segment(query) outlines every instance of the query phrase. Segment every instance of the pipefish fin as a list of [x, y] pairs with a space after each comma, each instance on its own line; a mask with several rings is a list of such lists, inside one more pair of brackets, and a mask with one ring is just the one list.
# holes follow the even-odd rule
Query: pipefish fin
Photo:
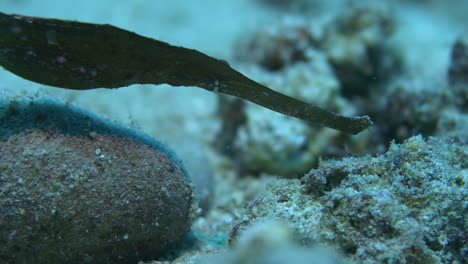
[[232, 68], [227, 62], [213, 58], [193, 49], [173, 46], [168, 43], [145, 37], [108, 24], [96, 24], [65, 20], [31, 17], [0, 13], [0, 65], [7, 70], [25, 79], [46, 85], [69, 89], [82, 90], [100, 88], [115, 88], [137, 84], [169, 84], [175, 86], [195, 86], [214, 92], [218, 92], [236, 96], [283, 114], [301, 119], [314, 124], [332, 128], [347, 133], [356, 134], [364, 130], [373, 123], [368, 116], [346, 117], [303, 102], [270, 89], [248, 78]]

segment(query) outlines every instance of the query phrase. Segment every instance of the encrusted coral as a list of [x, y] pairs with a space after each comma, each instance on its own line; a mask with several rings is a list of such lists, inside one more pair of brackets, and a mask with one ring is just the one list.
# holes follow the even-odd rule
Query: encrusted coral
[[425, 140], [420, 136], [411, 138], [401, 145], [392, 144], [387, 153], [377, 157], [349, 158], [339, 161], [325, 161], [301, 180], [280, 180], [268, 187], [266, 191], [248, 204], [244, 212], [243, 225], [273, 218], [289, 224], [295, 229], [297, 239], [305, 244], [325, 243], [342, 250], [349, 258], [359, 263], [441, 263], [460, 262], [468, 257], [466, 223], [464, 219], [467, 212], [468, 197], [466, 160], [468, 156], [466, 143], [450, 139], [432, 138]]

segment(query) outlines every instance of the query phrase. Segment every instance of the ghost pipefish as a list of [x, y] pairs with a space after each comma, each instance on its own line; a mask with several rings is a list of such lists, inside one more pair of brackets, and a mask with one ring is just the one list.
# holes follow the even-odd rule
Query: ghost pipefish
[[236, 96], [283, 114], [301, 119], [310, 123], [335, 129], [346, 133], [357, 134], [370, 126], [372, 122], [368, 116], [345, 117], [284, 95], [266, 87], [248, 78], [232, 68], [227, 63], [192, 49], [173, 46], [167, 43], [138, 35], [132, 32], [107, 24], [96, 24], [54, 19], [49, 19], [0, 13], [0, 65], [7, 70], [25, 79], [46, 85], [69, 89], [83, 90], [99, 88], [115, 88], [137, 84], [168, 84], [174, 86], [195, 86], [214, 92], [218, 92]]

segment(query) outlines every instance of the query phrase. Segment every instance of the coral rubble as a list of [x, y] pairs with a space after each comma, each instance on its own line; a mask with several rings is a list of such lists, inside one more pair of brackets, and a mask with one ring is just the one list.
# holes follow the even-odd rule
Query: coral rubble
[[324, 162], [301, 180], [280, 180], [269, 186], [265, 192], [250, 202], [246, 207], [242, 221], [243, 225], [268, 219], [275, 219], [292, 226], [295, 230], [297, 240], [306, 245], [324, 243], [339, 249], [347, 256], [358, 263], [449, 263], [454, 261], [460, 263], [468, 257], [466, 219], [468, 196], [466, 166], [468, 155], [466, 144], [451, 139], [431, 138], [424, 140], [420, 135], [409, 139], [401, 145], [393, 144], [386, 154], [377, 157], [347, 158], [341, 161], [332, 160]]

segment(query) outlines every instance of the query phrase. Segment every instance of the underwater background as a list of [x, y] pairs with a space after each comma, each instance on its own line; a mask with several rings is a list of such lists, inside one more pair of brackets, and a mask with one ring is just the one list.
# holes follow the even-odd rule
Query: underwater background
[[231, 67], [267, 87], [314, 105], [348, 116], [369, 115], [374, 125], [358, 135], [351, 135], [306, 123], [234, 97], [212, 93], [193, 87], [175, 87], [168, 85], [134, 85], [117, 89], [67, 90], [28, 81], [0, 68], [0, 263], [223, 263], [468, 263], [468, 187], [468, 25], [466, 0], [400, 0], [396, 1], [320, 0], [170, 0], [103, 0], [99, 1], [1, 0], [0, 7], [2, 13], [112, 25], [177, 46], [193, 49], [228, 62]]

